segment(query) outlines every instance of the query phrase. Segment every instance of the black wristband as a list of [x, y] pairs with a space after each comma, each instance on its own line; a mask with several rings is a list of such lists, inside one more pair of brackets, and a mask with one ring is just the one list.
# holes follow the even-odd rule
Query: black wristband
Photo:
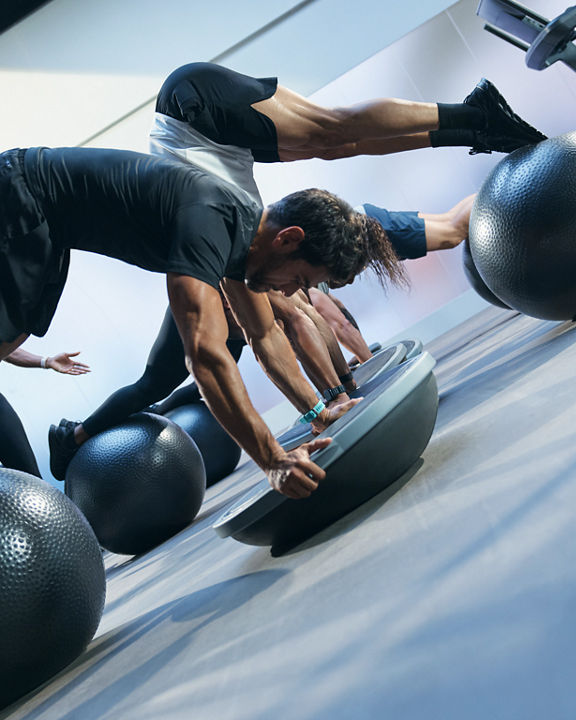
[[344, 384], [353, 380], [354, 376], [352, 372], [347, 373], [347, 374], [339, 376], [339, 379], [342, 384]]
[[337, 396], [346, 392], [343, 385], [339, 385], [332, 388], [323, 391], [323, 395], [326, 402], [328, 403], [335, 399]]

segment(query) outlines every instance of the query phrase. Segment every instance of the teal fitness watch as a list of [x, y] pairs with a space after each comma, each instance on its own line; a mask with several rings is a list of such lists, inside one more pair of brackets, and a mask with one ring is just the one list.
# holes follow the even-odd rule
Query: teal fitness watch
[[299, 422], [304, 424], [312, 422], [326, 407], [324, 402], [321, 399], [312, 409], [303, 415], [299, 418]]

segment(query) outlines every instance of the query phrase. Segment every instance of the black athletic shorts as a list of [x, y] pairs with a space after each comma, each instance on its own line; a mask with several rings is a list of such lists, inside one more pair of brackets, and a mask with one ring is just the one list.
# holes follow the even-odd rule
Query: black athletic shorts
[[48, 225], [37, 202], [30, 192], [23, 171], [24, 150], [10, 150], [0, 154], [0, 342], [10, 342], [23, 333], [43, 336], [46, 332], [54, 314], [66, 281], [69, 262], [69, 251], [59, 248], [50, 235]]
[[275, 125], [268, 117], [253, 109], [250, 105], [273, 96], [277, 87], [277, 77], [254, 78], [212, 63], [192, 63], [180, 67], [170, 74], [163, 84], [157, 96], [156, 111], [190, 125], [194, 129], [218, 144], [231, 145], [250, 149], [257, 162], [279, 162], [277, 136]]

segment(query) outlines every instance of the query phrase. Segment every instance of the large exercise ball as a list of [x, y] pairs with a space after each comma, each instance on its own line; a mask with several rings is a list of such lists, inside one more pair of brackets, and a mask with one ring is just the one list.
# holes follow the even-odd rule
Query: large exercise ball
[[101, 545], [112, 552], [131, 555], [143, 553], [165, 541], [191, 523], [201, 507], [205, 490], [205, 469], [199, 450], [189, 436], [176, 425], [162, 416], [139, 413], [122, 424], [109, 429], [91, 438], [81, 446], [68, 467], [65, 480], [65, 492], [80, 508], [90, 523]]
[[553, 320], [573, 319], [576, 315], [576, 131], [515, 151], [499, 162], [482, 185], [473, 207], [470, 224], [470, 248], [474, 263], [483, 280], [496, 297], [512, 308], [531, 316]]
[[482, 279], [475, 265], [471, 254], [469, 241], [467, 238], [464, 243], [462, 256], [464, 272], [469, 283], [479, 296], [487, 302], [499, 307], [506, 309], [511, 309], [490, 290]]
[[193, 439], [197, 445], [204, 460], [206, 471], [206, 481], [208, 487], [229, 475], [235, 469], [240, 459], [241, 449], [214, 417], [204, 401], [176, 408], [165, 415], [186, 431]]
[[63, 493], [37, 477], [12, 469], [0, 469], [0, 708], [4, 707], [44, 682], [71, 662], [83, 651], [95, 634], [103, 611], [105, 596], [105, 574], [100, 548], [91, 527], [78, 509]]

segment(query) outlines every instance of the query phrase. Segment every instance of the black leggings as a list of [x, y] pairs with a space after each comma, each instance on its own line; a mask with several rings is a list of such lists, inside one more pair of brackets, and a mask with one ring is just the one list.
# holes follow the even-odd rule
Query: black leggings
[[23, 426], [18, 416], [10, 404], [2, 394], [0, 394], [0, 461], [4, 467], [23, 471], [41, 478], [37, 463]]
[[[185, 362], [185, 354], [181, 339], [170, 309], [168, 308], [158, 335], [150, 352], [144, 373], [138, 381], [115, 392], [88, 418], [82, 423], [87, 435], [92, 436], [125, 420], [129, 415], [138, 412], [159, 401], [168, 398], [156, 411], [162, 413], [184, 404], [191, 404], [200, 400], [200, 394], [194, 382], [168, 397], [189, 375]], [[239, 339], [229, 338], [226, 345], [234, 358], [238, 363], [245, 342]]]

